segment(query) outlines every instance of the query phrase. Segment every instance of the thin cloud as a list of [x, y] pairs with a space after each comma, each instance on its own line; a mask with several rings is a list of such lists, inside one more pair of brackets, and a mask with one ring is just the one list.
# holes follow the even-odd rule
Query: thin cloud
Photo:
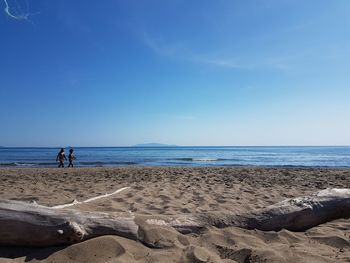
[[151, 37], [151, 36], [147, 34], [143, 34], [142, 40], [147, 47], [149, 47], [152, 51], [158, 55], [165, 56], [180, 56], [181, 58], [181, 54], [185, 52], [185, 48], [184, 45], [181, 45], [177, 43], [175, 44], [171, 44], [165, 41], [163, 37], [157, 37], [159, 38]]
[[253, 70], [258, 69], [269, 68], [281, 70], [286, 70], [290, 68], [288, 61], [294, 57], [291, 56], [279, 56], [266, 58], [254, 61], [247, 58], [233, 58], [228, 55], [215, 56], [206, 54], [199, 54], [188, 48], [184, 44], [176, 43], [171, 43], [167, 41], [162, 37], [153, 37], [148, 34], [143, 34], [142, 38], [142, 42], [149, 48], [157, 55], [167, 57], [174, 59], [186, 61], [192, 63], [212, 66], [225, 68], [238, 69]]

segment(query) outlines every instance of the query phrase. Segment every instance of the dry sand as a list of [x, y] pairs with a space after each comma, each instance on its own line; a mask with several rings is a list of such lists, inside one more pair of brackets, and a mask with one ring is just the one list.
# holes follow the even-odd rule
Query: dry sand
[[[303, 195], [326, 188], [350, 188], [350, 169], [292, 168], [258, 168], [254, 167], [236, 168], [172, 168], [127, 167], [123, 168], [81, 168], [67, 169], [33, 168], [0, 168], [0, 198], [36, 202], [43, 205], [52, 206], [71, 202], [75, 199], [80, 201], [96, 196], [112, 192], [127, 185], [131, 188], [120, 193], [88, 203], [75, 206], [71, 208], [90, 211], [125, 212], [129, 211], [140, 214], [172, 214], [197, 213], [211, 211], [230, 211], [238, 213], [264, 207], [287, 198]], [[305, 232], [293, 232], [285, 230], [277, 232], [266, 232], [255, 230], [246, 230], [235, 227], [220, 229], [213, 227], [200, 234], [183, 235], [171, 229], [158, 228], [152, 231], [154, 239], [166, 239], [171, 246], [166, 249], [151, 249], [138, 242], [115, 236], [104, 236], [66, 247], [36, 248], [20, 248], [0, 247], [0, 262], [177, 262], [350, 262], [350, 219], [341, 219], [315, 227]]]

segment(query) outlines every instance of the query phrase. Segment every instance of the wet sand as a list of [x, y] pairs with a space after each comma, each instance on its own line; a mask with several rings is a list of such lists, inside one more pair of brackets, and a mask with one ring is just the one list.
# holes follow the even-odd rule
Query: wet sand
[[[131, 212], [139, 214], [188, 214], [212, 211], [230, 211], [238, 213], [264, 207], [288, 198], [304, 195], [327, 188], [350, 188], [350, 169], [302, 168], [263, 168], [253, 167], [179, 168], [133, 167], [109, 168], [90, 168], [59, 169], [51, 168], [0, 168], [0, 198], [19, 200], [27, 202], [34, 201], [42, 205], [52, 206], [72, 202], [75, 198], [79, 201], [111, 192], [126, 186], [130, 188], [112, 196], [72, 207], [71, 209], [112, 212]], [[246, 230], [235, 227], [220, 229], [213, 227], [200, 234], [183, 235], [175, 231], [170, 232], [160, 228], [153, 231], [156, 236], [166, 236], [173, 245], [166, 249], [151, 249], [138, 242], [115, 236], [104, 236], [66, 247], [36, 248], [18, 248], [0, 247], [0, 262], [350, 262], [350, 219], [341, 219], [315, 227], [305, 232], [293, 232], [285, 230], [277, 232], [266, 232], [255, 230]]]

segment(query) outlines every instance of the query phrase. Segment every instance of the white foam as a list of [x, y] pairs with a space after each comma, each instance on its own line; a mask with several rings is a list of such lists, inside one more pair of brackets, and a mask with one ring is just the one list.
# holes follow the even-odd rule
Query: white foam
[[212, 158], [193, 158], [193, 161], [197, 161], [208, 162], [213, 161], [217, 161], [220, 159]]

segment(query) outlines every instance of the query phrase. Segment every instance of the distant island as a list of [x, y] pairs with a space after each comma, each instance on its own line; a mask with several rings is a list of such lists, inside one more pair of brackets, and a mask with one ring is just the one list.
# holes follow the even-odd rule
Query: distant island
[[176, 147], [176, 145], [163, 144], [159, 143], [146, 143], [142, 144], [137, 144], [133, 146], [135, 147]]

